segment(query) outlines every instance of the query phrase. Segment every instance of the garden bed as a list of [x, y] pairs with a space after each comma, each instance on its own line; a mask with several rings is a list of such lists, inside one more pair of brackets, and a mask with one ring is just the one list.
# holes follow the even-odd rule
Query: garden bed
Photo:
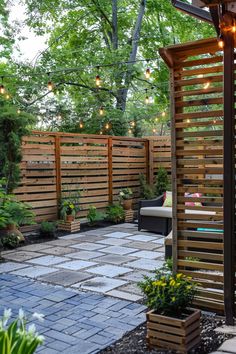
[[[146, 326], [147, 325], [143, 324], [119, 340], [114, 344], [107, 348], [99, 352], [99, 354], [148, 354], [152, 354], [157, 353], [162, 354], [171, 353], [175, 353], [175, 351], [159, 350], [153, 350], [149, 351], [147, 346], [146, 337]], [[225, 324], [225, 321], [222, 319], [212, 314], [210, 315], [203, 315], [201, 322], [201, 341], [200, 346], [196, 349], [191, 350], [189, 353], [196, 354], [206, 354], [216, 350], [227, 339], [232, 336], [221, 333], [215, 332], [214, 329], [221, 326]]]

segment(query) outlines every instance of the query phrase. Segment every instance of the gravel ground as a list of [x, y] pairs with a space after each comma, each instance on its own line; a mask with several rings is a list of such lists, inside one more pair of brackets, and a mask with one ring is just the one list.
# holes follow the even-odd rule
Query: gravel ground
[[[152, 354], [156, 353], [161, 354], [167, 354], [176, 353], [175, 351], [153, 350], [149, 351], [146, 344], [146, 328], [145, 324], [138, 327], [133, 331], [126, 335], [120, 340], [113, 345], [99, 352], [99, 354], [135, 354], [143, 354], [147, 353]], [[231, 337], [231, 336], [215, 332], [213, 328], [219, 327], [226, 323], [222, 319], [213, 315], [209, 316], [203, 315], [201, 323], [201, 342], [198, 348], [195, 349], [190, 352], [192, 354], [206, 354], [216, 350], [222, 343], [222, 342]]]

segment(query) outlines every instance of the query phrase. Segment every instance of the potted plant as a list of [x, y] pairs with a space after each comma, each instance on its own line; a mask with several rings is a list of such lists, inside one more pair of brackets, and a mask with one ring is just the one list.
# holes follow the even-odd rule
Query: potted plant
[[109, 205], [107, 208], [107, 219], [112, 222], [117, 223], [118, 223], [124, 220], [125, 216], [125, 214], [124, 210], [121, 205], [117, 204], [112, 204], [114, 205]]
[[65, 221], [70, 222], [74, 221], [75, 218], [77, 214], [80, 209], [78, 203], [79, 205], [79, 197], [70, 197], [70, 198], [63, 200], [61, 204], [61, 216], [64, 220]]
[[132, 199], [133, 193], [131, 189], [127, 187], [120, 190], [119, 194], [119, 198], [122, 203], [123, 206], [125, 210], [130, 210], [132, 207]]
[[186, 353], [194, 347], [200, 342], [200, 310], [190, 308], [196, 292], [196, 285], [191, 278], [181, 273], [175, 275], [163, 268], [155, 272], [153, 277], [144, 277], [144, 281], [140, 282], [139, 285], [146, 298], [146, 303], [150, 310], [146, 313], [147, 323], [147, 341], [150, 348], [155, 347], [164, 348], [170, 350], [174, 350]]
[[56, 226], [54, 222], [44, 221], [42, 221], [40, 227], [40, 236], [45, 237], [53, 238], [55, 237], [56, 227]]

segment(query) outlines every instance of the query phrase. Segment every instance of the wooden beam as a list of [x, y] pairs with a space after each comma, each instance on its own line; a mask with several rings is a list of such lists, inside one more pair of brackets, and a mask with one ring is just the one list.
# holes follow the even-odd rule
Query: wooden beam
[[185, 3], [180, 0], [172, 0], [172, 2], [173, 6], [177, 8], [179, 10], [196, 18], [209, 23], [212, 23], [212, 20], [210, 14], [206, 11], [198, 7], [194, 6], [190, 4]]
[[56, 185], [57, 201], [58, 217], [60, 217], [59, 212], [60, 203], [61, 197], [61, 160], [60, 141], [60, 137], [59, 135], [55, 135], [55, 156], [56, 174]]
[[113, 202], [113, 150], [113, 141], [112, 137], [109, 137], [108, 140], [108, 179], [109, 197], [109, 204], [112, 204]]
[[234, 307], [235, 279], [234, 256], [234, 238], [235, 228], [234, 224], [235, 214], [235, 147], [234, 149], [235, 141], [235, 121], [234, 98], [234, 35], [229, 31], [224, 33], [224, 115], [224, 297], [226, 321], [226, 325], [234, 325]]

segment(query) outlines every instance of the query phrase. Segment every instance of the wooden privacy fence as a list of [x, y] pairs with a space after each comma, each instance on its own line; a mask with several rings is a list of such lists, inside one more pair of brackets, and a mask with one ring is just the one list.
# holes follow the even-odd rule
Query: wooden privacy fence
[[[54, 220], [58, 218], [58, 203], [61, 197], [66, 197], [80, 191], [80, 200], [81, 210], [78, 214], [82, 217], [86, 216], [90, 205], [94, 205], [99, 209], [105, 209], [109, 204], [118, 200], [118, 193], [121, 188], [130, 187], [134, 194], [134, 205], [140, 199], [139, 173], [146, 174], [148, 181], [152, 182], [159, 166], [164, 166], [170, 174], [170, 137], [149, 138], [145, 139], [96, 135], [90, 135], [63, 133], [35, 132], [30, 136], [23, 137], [22, 148], [23, 158], [21, 164], [21, 183], [15, 192], [19, 199], [30, 204], [36, 214], [36, 221], [40, 222], [44, 220]], [[24, 228], [30, 230], [32, 226]]]
[[192, 277], [199, 284], [196, 302], [198, 306], [216, 311], [224, 311], [224, 261], [223, 256], [224, 244], [223, 211], [223, 97], [222, 72], [223, 74], [222, 55], [219, 51], [216, 39], [209, 39], [171, 47], [161, 50], [161, 54], [170, 68], [171, 78], [172, 108], [172, 184], [174, 200], [173, 209], [173, 252], [175, 268], [178, 272], [182, 272]]

